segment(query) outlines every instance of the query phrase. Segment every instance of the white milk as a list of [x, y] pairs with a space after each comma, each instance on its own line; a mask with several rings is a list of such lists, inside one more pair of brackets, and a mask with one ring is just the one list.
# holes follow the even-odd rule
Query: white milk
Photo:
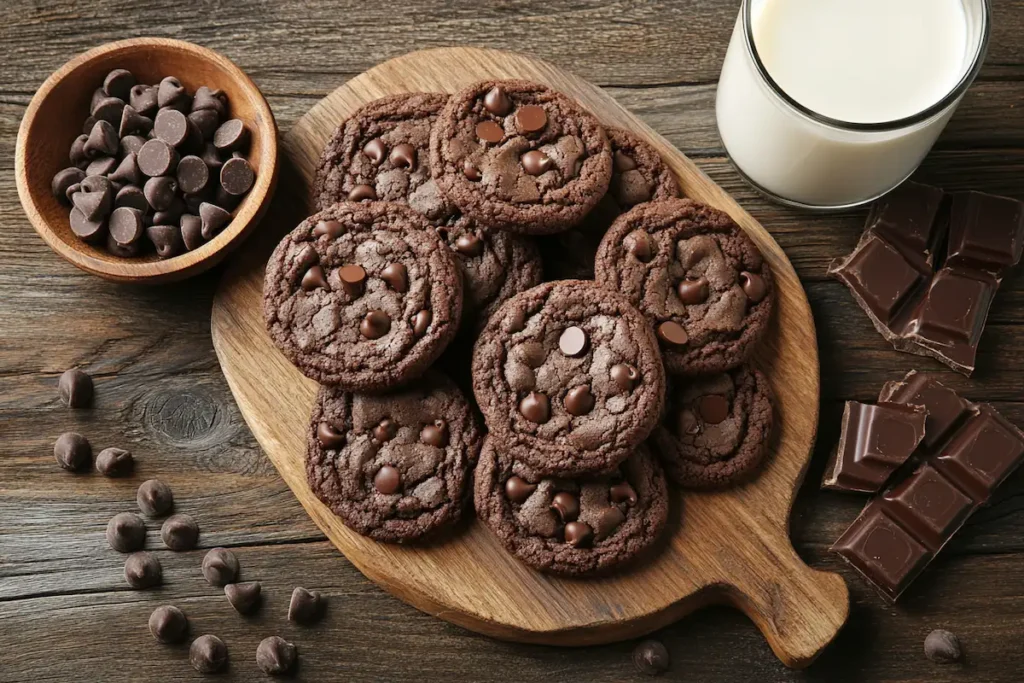
[[[755, 47], [769, 75], [786, 95], [818, 115], [851, 124], [883, 124], [915, 115], [935, 105], [953, 91], [974, 62], [980, 38], [965, 9], [965, 0], [751, 0], [751, 25]], [[734, 164], [765, 191], [796, 203], [814, 206], [843, 206], [868, 201], [896, 186], [917, 167], [954, 111], [957, 100], [927, 120], [909, 126], [878, 131], [857, 130], [816, 121], [786, 102], [759, 74], [746, 47], [742, 12], [730, 41], [717, 92], [716, 112], [720, 135]]]

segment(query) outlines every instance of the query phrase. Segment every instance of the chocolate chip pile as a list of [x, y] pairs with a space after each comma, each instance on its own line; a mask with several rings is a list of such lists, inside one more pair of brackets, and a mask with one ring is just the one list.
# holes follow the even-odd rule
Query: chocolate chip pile
[[[105, 530], [105, 539], [112, 550], [127, 555], [123, 571], [125, 581], [132, 589], [143, 590], [161, 586], [164, 578], [163, 566], [156, 553], [145, 550], [148, 520], [164, 518], [160, 528], [160, 537], [168, 550], [176, 552], [192, 551], [198, 547], [200, 531], [197, 521], [189, 514], [173, 512], [175, 505], [172, 489], [159, 479], [148, 479], [136, 490], [136, 504], [141, 515], [135, 512], [120, 512], [110, 519]], [[258, 610], [262, 600], [262, 587], [259, 581], [240, 581], [240, 564], [233, 551], [217, 547], [209, 550], [202, 559], [201, 574], [211, 586], [222, 588], [228, 603], [238, 614], [247, 615]], [[295, 645], [277, 636], [270, 636], [261, 641], [255, 655], [257, 666], [268, 675], [288, 675], [295, 667], [299, 653]], [[189, 635], [188, 618], [181, 608], [164, 604], [153, 611], [147, 624], [155, 641], [166, 644], [183, 643]], [[193, 639], [189, 649], [189, 660], [193, 668], [204, 674], [219, 673], [228, 666], [228, 647], [218, 636], [207, 634]], [[93, 461], [91, 443], [83, 436], [73, 431], [59, 436], [54, 445], [54, 457], [63, 469], [76, 472], [88, 470]], [[94, 385], [89, 375], [76, 368], [64, 372], [57, 383], [60, 400], [71, 409], [90, 408], [94, 394]], [[287, 614], [288, 621], [303, 625], [315, 623], [323, 614], [327, 600], [318, 592], [296, 587], [292, 593]], [[112, 447], [100, 451], [95, 461], [95, 470], [106, 477], [127, 477], [134, 471], [135, 461], [131, 453], [124, 449]]]
[[680, 197], [678, 180], [654, 147], [627, 130], [605, 128], [575, 101], [541, 84], [507, 79], [475, 83], [454, 94], [410, 93], [369, 102], [341, 123], [322, 153], [315, 180], [316, 211], [283, 238], [269, 260], [264, 285], [264, 310], [269, 336], [299, 370], [322, 385], [308, 428], [306, 472], [310, 488], [347, 526], [375, 540], [402, 543], [434, 538], [458, 521], [471, 495], [476, 513], [514, 556], [540, 571], [577, 576], [607, 572], [653, 546], [669, 519], [668, 479], [682, 488], [718, 488], [739, 484], [755, 475], [766, 455], [774, 419], [768, 379], [748, 363], [766, 333], [775, 301], [774, 277], [756, 246], [728, 214]]
[[197, 249], [215, 236], [231, 221], [231, 213], [253, 186], [256, 173], [246, 157], [251, 135], [242, 120], [229, 118], [229, 103], [224, 92], [202, 85], [191, 95], [176, 77], [168, 76], [155, 85], [140, 84], [128, 70], [114, 69], [94, 93], [83, 131], [73, 142], [69, 156], [72, 165], [56, 173], [50, 185], [55, 199], [71, 207], [70, 228], [76, 236], [122, 258], [141, 256], [152, 250], [162, 259]]

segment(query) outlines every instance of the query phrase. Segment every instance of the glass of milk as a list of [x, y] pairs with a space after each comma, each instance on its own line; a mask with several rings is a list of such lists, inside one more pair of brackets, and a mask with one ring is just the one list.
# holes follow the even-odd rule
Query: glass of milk
[[725, 58], [717, 93], [716, 112], [719, 133], [732, 163], [757, 189], [780, 202], [804, 208], [839, 209], [869, 202], [897, 186], [919, 166], [982, 65], [989, 35], [989, 0], [744, 0]]

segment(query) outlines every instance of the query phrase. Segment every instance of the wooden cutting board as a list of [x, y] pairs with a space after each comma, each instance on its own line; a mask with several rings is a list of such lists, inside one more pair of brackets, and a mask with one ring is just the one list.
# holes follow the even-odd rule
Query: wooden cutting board
[[[280, 186], [268, 216], [227, 269], [213, 305], [212, 336], [220, 363], [240, 408], [256, 438], [314, 521], [356, 567], [386, 590], [426, 612], [478, 632], [504, 639], [559, 645], [593, 644], [633, 638], [657, 629], [713, 602], [737, 606], [754, 621], [780, 659], [791, 667], [807, 666], [835, 636], [848, 615], [848, 592], [840, 576], [809, 569], [796, 554], [787, 535], [791, 503], [805, 473], [816, 434], [819, 398], [819, 370], [814, 323], [803, 289], [789, 261], [769, 233], [681, 153], [596, 86], [538, 60], [511, 53], [471, 48], [445, 48], [412, 53], [390, 60], [353, 79], [318, 103], [284, 136]], [[535, 572], [508, 555], [484, 526], [475, 520], [446, 542], [421, 548], [379, 544], [348, 530], [310, 491], [304, 476], [305, 433], [316, 390], [274, 347], [264, 329], [261, 301], [264, 266], [273, 246], [306, 215], [316, 160], [336, 126], [365, 102], [390, 94], [413, 91], [454, 91], [470, 83], [487, 78], [523, 78], [545, 83], [577, 99], [606, 124], [630, 128], [655, 146], [677, 174], [686, 195], [725, 210], [751, 235], [775, 270], [779, 298], [775, 323], [757, 361], [770, 377], [777, 397], [779, 431], [766, 469], [752, 484], [721, 493], [673, 495], [671, 523], [661, 550], [650, 561], [621, 574], [594, 580], [560, 580]]]

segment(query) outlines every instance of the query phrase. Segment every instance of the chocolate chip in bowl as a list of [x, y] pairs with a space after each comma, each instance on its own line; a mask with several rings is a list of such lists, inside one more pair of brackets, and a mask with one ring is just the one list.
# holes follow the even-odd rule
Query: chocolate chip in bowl
[[[31, 223], [43, 239], [66, 260], [88, 272], [117, 281], [156, 283], [182, 279], [211, 267], [250, 232], [265, 211], [277, 180], [277, 129], [271, 110], [257, 87], [236, 65], [217, 53], [183, 41], [141, 38], [106, 44], [71, 60], [48, 78], [30, 103], [18, 134], [16, 172], [20, 198]], [[222, 209], [229, 217], [218, 224], [219, 230], [194, 229], [205, 204]]]

